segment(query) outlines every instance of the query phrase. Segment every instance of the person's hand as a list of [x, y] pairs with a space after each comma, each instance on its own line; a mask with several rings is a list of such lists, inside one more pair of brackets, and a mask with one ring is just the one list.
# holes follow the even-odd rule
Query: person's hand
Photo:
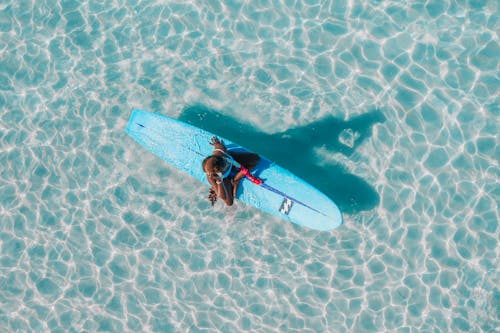
[[216, 184], [220, 184], [222, 181], [222, 179], [218, 176], [220, 175], [214, 174], [210, 176], [211, 180], [213, 180]]
[[212, 181], [213, 181], [218, 184], [222, 181], [221, 177], [219, 173], [215, 173], [214, 172], [207, 174], [208, 179]]
[[210, 188], [208, 198], [210, 201], [212, 206], [214, 206], [214, 205], [217, 200], [217, 195], [214, 189], [212, 188]]
[[214, 135], [211, 139], [210, 143], [214, 148], [219, 149], [225, 149], [225, 146], [222, 140], [219, 139], [215, 136]]

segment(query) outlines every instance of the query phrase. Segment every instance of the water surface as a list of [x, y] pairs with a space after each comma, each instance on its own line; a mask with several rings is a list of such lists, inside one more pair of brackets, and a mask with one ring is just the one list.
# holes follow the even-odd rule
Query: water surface
[[[7, 332], [220, 332], [493, 332], [499, 328], [498, 213], [499, 196], [498, 1], [318, 1], [312, 0], [246, 1], [8, 1], [0, 3], [0, 330]], [[147, 109], [221, 131], [223, 135], [276, 160], [328, 193], [343, 208], [345, 224], [331, 233], [303, 229], [243, 205], [210, 207], [207, 188], [184, 176], [134, 143], [123, 130], [133, 108]]]

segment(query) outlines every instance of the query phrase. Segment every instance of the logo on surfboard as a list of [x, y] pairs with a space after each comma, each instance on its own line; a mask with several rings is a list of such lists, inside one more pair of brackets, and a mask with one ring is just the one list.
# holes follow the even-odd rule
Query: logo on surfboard
[[279, 211], [283, 214], [288, 215], [290, 212], [294, 202], [288, 198], [284, 198], [284, 199], [280, 207]]

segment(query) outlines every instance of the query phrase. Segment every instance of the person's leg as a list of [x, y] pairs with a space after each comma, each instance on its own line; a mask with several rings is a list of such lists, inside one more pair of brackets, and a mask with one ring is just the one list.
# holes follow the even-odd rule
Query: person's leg
[[260, 158], [258, 154], [251, 153], [245, 152], [229, 152], [232, 157], [239, 163], [241, 164], [248, 169], [251, 170], [256, 167], [259, 162], [260, 162]]
[[[236, 161], [249, 170], [251, 170], [255, 168], [259, 162], [260, 158], [257, 154], [244, 152], [230, 152], [231, 155]], [[239, 171], [233, 179], [233, 197], [236, 197], [241, 179], [244, 177], [242, 171]]]

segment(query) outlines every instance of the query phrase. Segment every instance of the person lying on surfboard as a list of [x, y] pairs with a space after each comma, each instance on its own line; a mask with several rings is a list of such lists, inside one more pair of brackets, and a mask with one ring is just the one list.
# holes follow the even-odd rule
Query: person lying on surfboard
[[214, 148], [213, 154], [205, 158], [202, 163], [202, 167], [211, 186], [208, 197], [213, 207], [218, 197], [224, 201], [230, 207], [233, 203], [237, 192], [238, 186], [242, 178], [246, 176], [253, 182], [258, 185], [263, 184], [261, 180], [252, 176], [249, 172], [259, 163], [260, 158], [257, 154], [246, 152], [237, 152], [229, 151], [225, 146], [223, 141], [214, 136], [211, 139], [210, 143]]

